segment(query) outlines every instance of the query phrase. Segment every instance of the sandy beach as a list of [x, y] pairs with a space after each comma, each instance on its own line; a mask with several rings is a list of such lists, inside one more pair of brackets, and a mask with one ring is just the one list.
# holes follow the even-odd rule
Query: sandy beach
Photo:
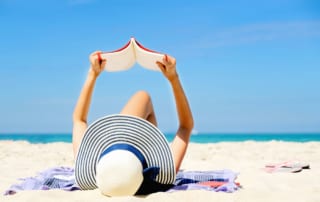
[[[64, 166], [73, 167], [72, 145], [68, 143], [32, 144], [25, 142], [0, 141], [1, 176], [0, 181], [1, 201], [73, 201], [168, 201], [237, 201], [275, 201], [320, 202], [320, 142], [294, 143], [273, 141], [267, 142], [255, 142], [251, 141], [241, 142], [231, 142], [204, 144], [199, 144], [191, 143], [184, 161], [181, 168], [187, 170], [213, 170], [228, 169], [240, 173], [237, 180], [243, 187], [234, 193], [213, 192], [200, 190], [190, 191], [179, 191], [172, 193], [157, 193], [142, 197], [123, 197], [109, 198], [102, 195], [96, 190], [90, 191], [75, 191], [71, 192], [59, 190], [41, 191], [23, 191], [11, 196], [3, 196], [4, 191], [8, 189], [12, 184], [18, 183], [18, 178], [35, 176], [39, 172], [55, 166]], [[268, 173], [261, 169], [268, 163], [276, 163], [289, 160], [299, 160], [310, 164], [311, 169], [304, 170], [298, 173]]]

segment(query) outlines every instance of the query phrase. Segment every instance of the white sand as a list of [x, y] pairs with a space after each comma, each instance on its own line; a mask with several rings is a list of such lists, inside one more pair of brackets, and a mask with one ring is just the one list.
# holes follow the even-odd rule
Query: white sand
[[[320, 202], [320, 142], [298, 143], [278, 142], [274, 141], [261, 143], [249, 141], [247, 142], [207, 144], [191, 144], [181, 168], [188, 170], [207, 170], [230, 169], [240, 173], [237, 181], [244, 187], [241, 190], [234, 193], [228, 193], [204, 191], [182, 191], [171, 193], [157, 193], [142, 197], [125, 197], [109, 198], [101, 195], [97, 190], [91, 191], [78, 191], [70, 192], [58, 190], [42, 191], [23, 191], [11, 196], [0, 196], [0, 201], [28, 201], [32, 202], [53, 201], [84, 201], [157, 201], [161, 202], [180, 201], [195, 201], [199, 202], [204, 201], [242, 201], [246, 202], [251, 201], [261, 201], [276, 202], [280, 201], [301, 202]], [[0, 178], [0, 190], [1, 194], [13, 184], [18, 182], [17, 178], [33, 176], [38, 172], [56, 166], [73, 166], [72, 148], [71, 144], [63, 143], [41, 144], [30, 144], [26, 142], [19, 142], [1, 141], [0, 146], [1, 171]], [[304, 170], [299, 173], [267, 173], [261, 170], [266, 163], [274, 162], [278, 162], [296, 159], [309, 163], [312, 169], [308, 170]]]

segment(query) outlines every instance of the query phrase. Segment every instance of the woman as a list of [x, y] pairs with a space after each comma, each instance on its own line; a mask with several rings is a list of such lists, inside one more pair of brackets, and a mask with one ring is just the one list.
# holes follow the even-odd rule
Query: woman
[[[180, 82], [178, 74], [176, 70], [176, 61], [173, 57], [165, 55], [162, 61], [157, 61], [158, 66], [171, 85], [173, 91], [179, 122], [179, 126], [177, 130], [176, 135], [171, 144], [171, 149], [176, 172], [178, 171], [188, 146], [190, 135], [194, 125], [191, 110], [182, 86]], [[105, 59], [99, 60], [101, 52], [97, 51], [90, 55], [89, 59], [91, 64], [88, 74], [75, 108], [73, 115], [73, 145], [74, 157], [77, 158], [81, 142], [88, 127], [87, 118], [92, 95], [96, 80], [103, 70], [107, 62]], [[144, 91], [137, 91], [129, 100], [120, 113], [120, 114], [132, 116], [141, 118], [149, 122], [155, 126], [157, 126], [156, 118], [151, 99], [148, 93]]]

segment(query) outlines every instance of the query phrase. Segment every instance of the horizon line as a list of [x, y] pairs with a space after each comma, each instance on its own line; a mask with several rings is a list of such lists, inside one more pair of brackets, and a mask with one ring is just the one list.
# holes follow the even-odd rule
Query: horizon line
[[[288, 131], [284, 132], [272, 132], [268, 131], [262, 132], [261, 131], [257, 132], [211, 132], [205, 131], [207, 132], [202, 132], [192, 133], [191, 135], [197, 136], [198, 135], [210, 135], [208, 134], [217, 135], [229, 135], [238, 134], [259, 135], [259, 134], [263, 135], [282, 134], [319, 134], [320, 136], [320, 131], [308, 131], [292, 132]], [[72, 133], [70, 132], [0, 132], [0, 135], [72, 135]], [[163, 134], [168, 135], [172, 135], [176, 133], [177, 132], [162, 132]]]

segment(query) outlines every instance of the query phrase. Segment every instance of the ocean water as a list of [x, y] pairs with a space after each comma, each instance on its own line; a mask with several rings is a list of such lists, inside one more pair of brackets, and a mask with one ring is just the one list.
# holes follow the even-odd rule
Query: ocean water
[[[301, 142], [320, 141], [320, 133], [278, 133], [280, 134], [272, 133], [264, 133], [266, 134], [261, 133], [257, 134], [249, 133], [250, 134], [244, 133], [234, 133], [230, 134], [212, 133], [206, 133], [204, 134], [196, 134], [191, 136], [191, 142], [200, 143], [205, 143], [228, 142], [255, 141], [270, 141], [274, 140], [278, 141]], [[27, 141], [31, 143], [41, 143], [64, 142], [71, 143], [72, 139], [71, 134], [0, 134], [0, 141], [2, 140], [23, 141]], [[166, 133], [165, 136], [169, 142], [173, 140], [174, 134]]]

